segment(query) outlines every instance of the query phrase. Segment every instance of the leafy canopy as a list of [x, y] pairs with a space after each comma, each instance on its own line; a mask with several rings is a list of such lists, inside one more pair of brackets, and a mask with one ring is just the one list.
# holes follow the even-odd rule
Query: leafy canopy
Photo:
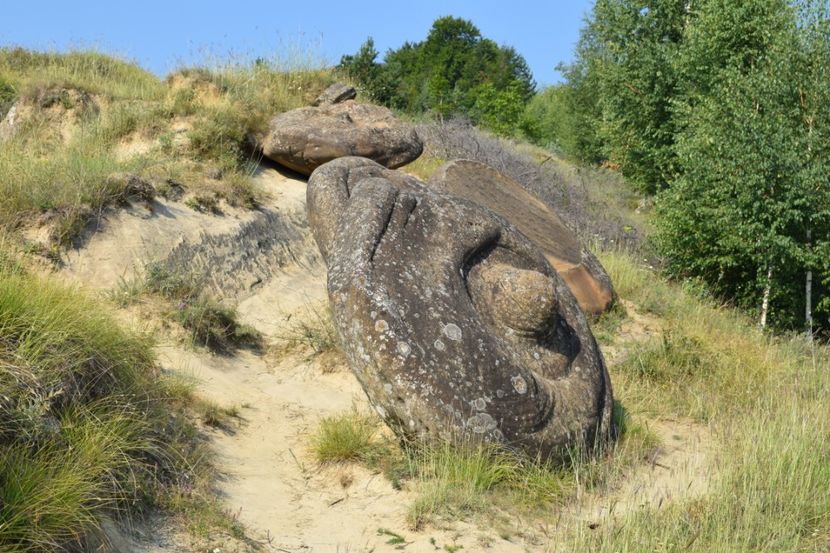
[[436, 19], [424, 41], [404, 44], [399, 48], [387, 52], [382, 63], [377, 62], [378, 54], [370, 37], [354, 55], [343, 56], [339, 66], [358, 82], [373, 99], [393, 108], [414, 114], [428, 113], [443, 116], [463, 113], [477, 123], [503, 134], [514, 132], [519, 126], [526, 104], [534, 94], [535, 86], [531, 73], [524, 58], [512, 47], [498, 45], [493, 41], [482, 36], [478, 28], [470, 21], [449, 16]]

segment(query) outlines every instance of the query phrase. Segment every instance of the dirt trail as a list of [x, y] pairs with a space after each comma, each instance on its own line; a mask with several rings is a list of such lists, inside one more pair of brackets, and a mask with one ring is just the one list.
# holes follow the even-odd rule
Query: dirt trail
[[[327, 371], [298, 353], [259, 355], [244, 351], [228, 357], [190, 349], [173, 340], [159, 344], [158, 357], [164, 368], [196, 378], [198, 394], [224, 407], [238, 407], [242, 422], [235, 429], [210, 431], [221, 476], [217, 490], [226, 508], [244, 524], [250, 537], [266, 552], [352, 552], [397, 550], [378, 529], [387, 529], [404, 537], [408, 552], [435, 552], [446, 546], [463, 546], [463, 551], [553, 551], [549, 528], [515, 528], [509, 542], [490, 526], [461, 522], [417, 532], [408, 529], [406, 513], [414, 492], [395, 489], [384, 477], [357, 466], [319, 467], [309, 453], [310, 438], [322, 417], [355, 408], [368, 410], [365, 395], [345, 365]], [[255, 212], [228, 211], [223, 217], [200, 214], [174, 202], [158, 202], [152, 212], [138, 206], [112, 215], [81, 249], [70, 253], [64, 275], [94, 289], [108, 289], [152, 259], [211, 271], [210, 291], [236, 304], [241, 320], [261, 331], [268, 342], [275, 343], [291, 332], [293, 322], [325, 306], [325, 271], [308, 230], [305, 215], [305, 181], [271, 167], [262, 167], [254, 177], [271, 198]], [[666, 422], [654, 429], [666, 445], [650, 466], [637, 473], [609, 497], [585, 498], [577, 511], [568, 515], [575, 524], [616, 515], [628, 509], [685, 495], [705, 472], [705, 449], [697, 431]], [[191, 551], [187, 538], [165, 529], [137, 537], [114, 533], [114, 543], [122, 553], [166, 553]], [[231, 553], [240, 544], [228, 543], [210, 550]], [[564, 516], [551, 513], [551, 521]]]

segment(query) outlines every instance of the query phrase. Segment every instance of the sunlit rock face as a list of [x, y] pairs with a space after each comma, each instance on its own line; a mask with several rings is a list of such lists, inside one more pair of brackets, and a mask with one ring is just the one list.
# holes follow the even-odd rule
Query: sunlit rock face
[[318, 167], [309, 180], [307, 205], [310, 227], [328, 267], [328, 291], [337, 330], [351, 367], [378, 413], [401, 435], [455, 440], [475, 439], [506, 444], [534, 456], [550, 457], [575, 444], [593, 445], [611, 433], [612, 390], [604, 361], [575, 298], [539, 249], [504, 218], [473, 202], [432, 190], [414, 178], [363, 158], [345, 157]]
[[565, 281], [584, 313], [591, 315], [599, 315], [611, 307], [615, 298], [615, 293], [610, 278], [598, 260], [550, 208], [516, 181], [485, 164], [469, 160], [455, 160], [442, 165], [430, 178], [429, 184], [431, 188], [473, 201], [507, 218], [518, 230], [531, 239]]

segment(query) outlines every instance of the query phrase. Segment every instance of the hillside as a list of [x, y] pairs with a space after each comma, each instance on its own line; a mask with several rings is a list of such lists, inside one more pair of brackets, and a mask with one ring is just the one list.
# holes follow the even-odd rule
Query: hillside
[[498, 138], [463, 123], [415, 121], [425, 154], [400, 170], [426, 181], [445, 161], [470, 157], [518, 181], [553, 210], [598, 255], [620, 297], [612, 309], [590, 323], [612, 376], [617, 440], [591, 454], [577, 448], [564, 463], [533, 461], [497, 447], [402, 443], [379, 419], [341, 352], [326, 295], [326, 268], [309, 226], [305, 177], [262, 158], [256, 145], [273, 115], [308, 104], [340, 76], [326, 69], [302, 68], [289, 71], [266, 65], [182, 69], [162, 81], [132, 64], [94, 53], [52, 54], [0, 49], [0, 207], [3, 234], [0, 250], [0, 549], [17, 552], [89, 550], [131, 552], [240, 551], [819, 551], [830, 548], [830, 424], [824, 414], [830, 398], [830, 349], [797, 335], [770, 335], [732, 308], [718, 304], [693, 282], [669, 282], [649, 266], [650, 207], [613, 171], [572, 165], [549, 151]]

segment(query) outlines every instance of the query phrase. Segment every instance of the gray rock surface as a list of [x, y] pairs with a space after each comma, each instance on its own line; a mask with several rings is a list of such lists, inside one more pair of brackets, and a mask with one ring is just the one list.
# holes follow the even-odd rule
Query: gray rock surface
[[329, 87], [315, 99], [311, 106], [330, 105], [340, 103], [347, 100], [353, 100], [356, 96], [356, 92], [355, 88], [341, 83], [335, 83]]
[[400, 121], [386, 108], [352, 101], [296, 109], [278, 115], [271, 120], [269, 130], [261, 145], [263, 154], [270, 159], [297, 172], [308, 175], [317, 167], [336, 158], [347, 156], [359, 156], [371, 159], [389, 168], [396, 168], [411, 162], [422, 153], [423, 145], [415, 130], [410, 126]]
[[516, 181], [485, 164], [469, 160], [454, 160], [445, 164], [434, 173], [429, 182], [430, 187], [470, 200], [503, 216], [538, 246], [551, 264], [562, 277], [586, 314], [597, 315], [611, 307], [616, 296], [609, 276], [596, 258], [545, 204]]
[[455, 440], [475, 439], [507, 444], [533, 456], [556, 457], [568, 446], [595, 443], [611, 434], [612, 389], [604, 361], [576, 299], [539, 249], [502, 216], [469, 201], [430, 189], [416, 179], [363, 158], [345, 157], [323, 165], [312, 174], [307, 191], [308, 222], [328, 268], [328, 292], [339, 337], [352, 369], [379, 414], [400, 435]]

